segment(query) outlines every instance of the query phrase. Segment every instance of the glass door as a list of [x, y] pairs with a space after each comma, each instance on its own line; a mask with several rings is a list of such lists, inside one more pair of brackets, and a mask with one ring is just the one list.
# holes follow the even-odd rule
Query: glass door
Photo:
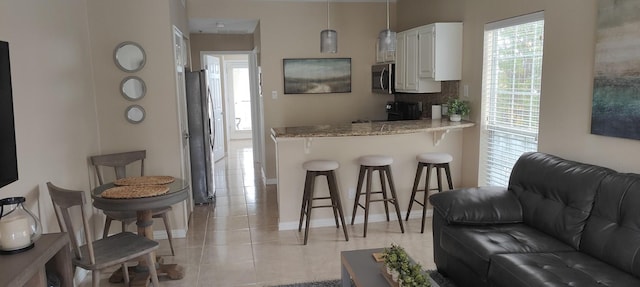
[[251, 97], [249, 76], [248, 61], [244, 60], [231, 60], [225, 61], [226, 73], [225, 75], [226, 79], [226, 91], [228, 102], [227, 106], [228, 110], [229, 133], [230, 139], [248, 139], [252, 137], [251, 101]]

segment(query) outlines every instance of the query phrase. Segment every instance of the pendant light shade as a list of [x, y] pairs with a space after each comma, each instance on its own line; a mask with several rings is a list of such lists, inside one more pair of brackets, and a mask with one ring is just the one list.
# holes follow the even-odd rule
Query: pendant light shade
[[386, 29], [380, 32], [378, 38], [378, 49], [380, 53], [391, 52], [396, 51], [396, 32], [391, 31], [389, 27], [389, 0], [386, 0], [386, 25], [387, 23]]
[[389, 51], [396, 51], [396, 32], [394, 32], [388, 29], [382, 31], [379, 33], [378, 42], [379, 46], [378, 44], [379, 51], [383, 53]]
[[337, 51], [337, 31], [333, 30], [326, 29], [326, 30], [321, 31], [321, 53], [336, 53]]
[[330, 20], [329, 22], [330, 17], [329, 10], [329, 0], [327, 2], [327, 29], [321, 31], [320, 40], [320, 46], [321, 53], [337, 53], [337, 32], [329, 28]]

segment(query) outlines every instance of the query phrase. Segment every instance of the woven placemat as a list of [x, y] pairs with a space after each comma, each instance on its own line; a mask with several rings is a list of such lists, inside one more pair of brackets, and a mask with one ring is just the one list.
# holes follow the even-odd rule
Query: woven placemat
[[150, 197], [164, 194], [169, 191], [169, 187], [164, 185], [145, 185], [143, 186], [119, 186], [107, 189], [100, 195], [104, 198], [124, 199], [135, 198], [139, 198]]
[[113, 184], [120, 186], [128, 186], [149, 185], [162, 185], [171, 183], [175, 181], [175, 178], [171, 176], [140, 176], [138, 177], [128, 177], [120, 179], [115, 180]]

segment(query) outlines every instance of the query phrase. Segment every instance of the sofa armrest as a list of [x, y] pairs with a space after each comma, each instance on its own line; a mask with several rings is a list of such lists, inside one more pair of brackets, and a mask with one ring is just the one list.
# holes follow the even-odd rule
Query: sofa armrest
[[430, 196], [429, 200], [437, 213], [449, 224], [481, 225], [503, 223], [517, 223], [522, 222], [523, 214], [522, 207], [516, 196], [504, 187], [481, 187], [476, 188], [461, 189], [437, 193]]

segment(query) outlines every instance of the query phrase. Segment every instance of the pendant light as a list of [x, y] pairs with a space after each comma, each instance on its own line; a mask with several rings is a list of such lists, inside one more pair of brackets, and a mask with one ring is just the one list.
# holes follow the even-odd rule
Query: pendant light
[[380, 53], [384, 53], [389, 52], [396, 51], [396, 32], [391, 31], [389, 27], [389, 0], [386, 0], [386, 29], [379, 33], [378, 42], [378, 49]]
[[329, 0], [327, 0], [327, 29], [321, 31], [321, 41], [320, 45], [321, 53], [337, 53], [337, 31], [329, 29], [330, 18], [329, 9]]

